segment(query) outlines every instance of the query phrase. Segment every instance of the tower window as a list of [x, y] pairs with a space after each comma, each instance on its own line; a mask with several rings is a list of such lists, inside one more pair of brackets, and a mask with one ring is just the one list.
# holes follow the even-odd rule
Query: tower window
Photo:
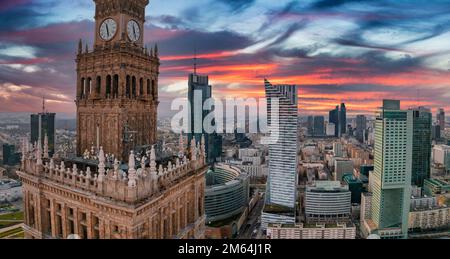
[[96, 89], [96, 93], [99, 94], [101, 93], [101, 77], [99, 76], [97, 76]]
[[157, 87], [155, 83], [155, 80], [152, 80], [152, 95], [154, 100], [156, 100], [157, 96], [156, 89]]
[[126, 80], [126, 97], [129, 98], [131, 97], [130, 86], [131, 82], [130, 81], [130, 77], [131, 76], [127, 75]]
[[150, 81], [151, 80], [147, 79], [147, 93], [146, 91], [147, 95], [150, 95], [151, 93], [151, 88]]
[[139, 91], [139, 95], [142, 96], [144, 95], [144, 87], [143, 78], [140, 79], [140, 83], [139, 88], [140, 86]]
[[89, 96], [91, 92], [92, 80], [91, 78], [88, 78], [86, 82], [86, 95]]
[[81, 98], [84, 98], [86, 93], [85, 86], [85, 78], [82, 78], [81, 81]]
[[119, 77], [116, 73], [116, 75], [114, 75], [113, 86], [113, 98], [118, 98], [119, 92]]
[[132, 98], [135, 98], [137, 93], [136, 84], [136, 78], [134, 75], [132, 78]]
[[106, 98], [110, 98], [111, 96], [111, 80], [112, 80], [110, 75], [108, 75], [106, 81]]

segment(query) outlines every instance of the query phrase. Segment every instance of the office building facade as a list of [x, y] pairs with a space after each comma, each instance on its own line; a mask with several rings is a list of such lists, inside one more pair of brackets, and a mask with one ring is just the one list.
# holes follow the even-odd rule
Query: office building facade
[[431, 134], [432, 126], [432, 114], [429, 109], [422, 107], [412, 109], [413, 115], [413, 137], [412, 160], [412, 174], [411, 181], [412, 179], [412, 184], [423, 188], [424, 180], [430, 178], [431, 159], [432, 145], [432, 138]]
[[35, 144], [36, 142], [41, 141], [40, 145], [44, 147], [44, 142], [47, 137], [50, 157], [55, 153], [55, 121], [56, 113], [51, 113], [43, 112], [36, 114], [32, 114], [30, 123], [31, 127], [31, 143]]
[[[274, 129], [278, 129], [278, 139], [269, 145], [269, 171], [266, 195], [265, 206], [262, 217], [264, 227], [269, 223], [295, 223], [295, 218], [297, 177], [298, 153], [298, 136], [297, 132], [298, 110], [298, 97], [297, 86], [293, 85], [272, 85], [269, 81], [265, 80], [265, 87], [268, 107], [267, 108], [269, 123]], [[271, 106], [276, 104], [277, 99], [279, 106], [279, 115], [277, 120], [272, 120], [272, 107], [275, 112], [276, 108]]]
[[411, 184], [412, 147], [413, 125], [412, 110], [400, 110], [400, 101], [394, 100], [383, 100], [383, 106], [376, 117], [375, 132], [375, 158], [372, 188], [373, 194], [371, 218], [378, 233], [387, 235], [391, 238], [406, 238], [408, 233], [408, 216], [410, 204]]

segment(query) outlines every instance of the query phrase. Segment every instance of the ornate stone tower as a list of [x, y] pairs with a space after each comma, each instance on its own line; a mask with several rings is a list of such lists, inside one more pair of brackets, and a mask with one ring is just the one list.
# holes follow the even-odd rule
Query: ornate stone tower
[[128, 157], [129, 152], [133, 147], [156, 144], [157, 122], [159, 62], [157, 46], [148, 50], [144, 45], [145, 8], [150, 0], [94, 0], [96, 7], [96, 16], [95, 42], [93, 49], [89, 49], [88, 44], [83, 51], [83, 44], [80, 40], [77, 58], [77, 96], [76, 100], [77, 110], [77, 152], [80, 157], [85, 150], [90, 150], [93, 146], [98, 148], [102, 146], [106, 153], [113, 154], [124, 162]]

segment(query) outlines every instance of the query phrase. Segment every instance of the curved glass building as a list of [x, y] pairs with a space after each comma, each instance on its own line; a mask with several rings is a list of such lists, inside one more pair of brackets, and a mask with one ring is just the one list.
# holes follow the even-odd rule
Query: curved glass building
[[207, 224], [213, 223], [233, 217], [243, 212], [247, 206], [249, 197], [249, 184], [248, 175], [240, 169], [233, 166], [222, 164], [218, 164], [206, 174], [205, 206], [206, 218]]

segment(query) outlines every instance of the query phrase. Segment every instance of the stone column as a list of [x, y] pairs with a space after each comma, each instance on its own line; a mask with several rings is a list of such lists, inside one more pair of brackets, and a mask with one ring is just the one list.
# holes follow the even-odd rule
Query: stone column
[[51, 229], [51, 233], [52, 237], [57, 237], [56, 216], [56, 211], [54, 203], [55, 203], [54, 199], [49, 199], [50, 201], [50, 212], [51, 220], [50, 218]]
[[61, 222], [63, 233], [62, 232], [62, 237], [63, 239], [67, 239], [68, 234], [67, 225], [68, 224], [67, 217], [67, 208], [65, 203], [61, 204]]

